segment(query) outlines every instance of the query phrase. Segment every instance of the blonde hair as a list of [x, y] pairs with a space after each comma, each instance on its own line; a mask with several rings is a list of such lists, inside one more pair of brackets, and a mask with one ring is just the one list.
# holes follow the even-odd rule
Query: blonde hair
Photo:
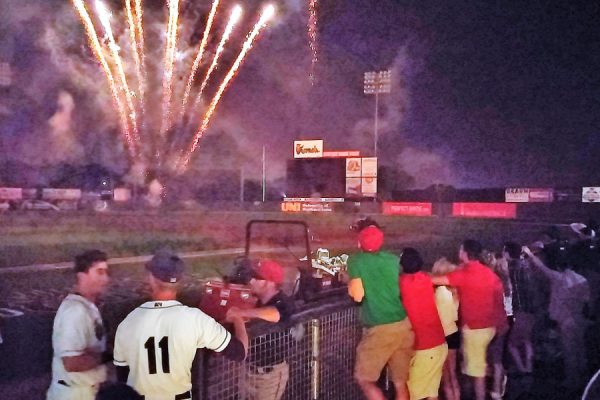
[[449, 261], [444, 257], [443, 257], [439, 259], [433, 264], [432, 271], [433, 275], [444, 275], [449, 273], [453, 271], [457, 268], [457, 266]]

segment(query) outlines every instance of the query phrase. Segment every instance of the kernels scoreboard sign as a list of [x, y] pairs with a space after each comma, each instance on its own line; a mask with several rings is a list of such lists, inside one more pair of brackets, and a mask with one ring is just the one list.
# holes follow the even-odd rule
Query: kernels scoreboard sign
[[299, 140], [294, 142], [294, 158], [319, 158], [323, 157], [323, 140]]

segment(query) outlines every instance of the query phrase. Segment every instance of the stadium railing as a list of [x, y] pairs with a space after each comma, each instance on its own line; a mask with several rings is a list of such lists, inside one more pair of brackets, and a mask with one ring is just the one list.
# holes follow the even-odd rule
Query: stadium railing
[[287, 400], [328, 399], [345, 399], [350, 400], [363, 398], [360, 389], [353, 381], [353, 367], [356, 347], [360, 339], [361, 331], [358, 308], [348, 298], [323, 299], [319, 304], [310, 304], [295, 315], [285, 330], [277, 324], [258, 323], [249, 325], [250, 344], [249, 355], [244, 363], [236, 363], [210, 352], [204, 352], [198, 357], [194, 374], [195, 388], [195, 398], [215, 400], [243, 399], [248, 388], [255, 386], [252, 364], [256, 360], [284, 359], [289, 366], [289, 378], [282, 399]]

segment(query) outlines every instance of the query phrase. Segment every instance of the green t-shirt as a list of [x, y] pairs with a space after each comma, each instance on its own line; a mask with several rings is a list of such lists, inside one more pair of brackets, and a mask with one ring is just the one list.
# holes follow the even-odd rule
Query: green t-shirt
[[406, 312], [401, 302], [399, 283], [400, 266], [398, 257], [386, 251], [380, 251], [375, 253], [361, 252], [352, 255], [347, 262], [350, 279], [361, 278], [365, 294], [361, 307], [361, 318], [364, 325], [369, 327], [401, 321], [406, 317]]

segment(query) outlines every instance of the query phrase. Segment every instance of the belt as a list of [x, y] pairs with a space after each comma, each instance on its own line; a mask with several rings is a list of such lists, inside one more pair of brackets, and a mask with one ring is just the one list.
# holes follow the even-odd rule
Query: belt
[[176, 395], [174, 399], [177, 400], [181, 400], [190, 399], [192, 398], [191, 393], [191, 391], [189, 391]]
[[[174, 400], [181, 400], [192, 399], [191, 391], [188, 391], [177, 395], [175, 395]], [[144, 398], [144, 396], [141, 397]]]
[[261, 367], [252, 365], [249, 365], [250, 369], [253, 373], [262, 374], [266, 374], [271, 372], [275, 369], [274, 368], [273, 366], [265, 366]]
[[265, 366], [259, 366], [252, 364], [248, 364], [249, 368], [253, 373], [262, 374], [266, 374], [272, 372], [275, 368], [276, 367], [286, 362], [284, 361], [286, 360], [281, 360], [283, 361], [275, 362], [271, 365]]

